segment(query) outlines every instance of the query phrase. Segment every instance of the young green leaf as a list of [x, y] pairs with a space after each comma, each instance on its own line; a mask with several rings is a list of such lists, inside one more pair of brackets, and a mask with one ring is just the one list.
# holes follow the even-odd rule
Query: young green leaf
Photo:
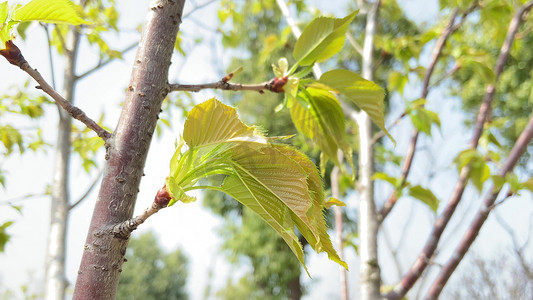
[[222, 103], [214, 98], [195, 106], [190, 112], [184, 125], [183, 137], [188, 146], [192, 148], [203, 146], [214, 145], [222, 142], [235, 141], [253, 141], [261, 143], [266, 143], [266, 139], [259, 133], [255, 127], [250, 127], [241, 122], [235, 109]]
[[301, 92], [297, 101], [293, 101], [290, 110], [292, 120], [298, 130], [306, 136], [314, 140], [325, 155], [327, 159], [331, 159], [335, 164], [339, 165], [337, 154], [338, 149], [342, 150], [350, 163], [351, 161], [351, 149], [345, 138], [345, 130], [344, 115], [341, 107], [335, 96], [328, 91], [321, 89], [311, 88], [307, 88], [305, 92]]
[[79, 13], [79, 9], [75, 4], [68, 0], [34, 0], [14, 11], [13, 20], [21, 22], [28, 21], [37, 21], [51, 23], [63, 23], [75, 25], [86, 24], [90, 24], [90, 23], [82, 19]]
[[[193, 198], [185, 194], [192, 189], [205, 188], [224, 192], [254, 211], [280, 235], [305, 267], [302, 248], [294, 230], [295, 225], [317, 252], [325, 251], [331, 259], [345, 266], [336, 253], [327, 234], [326, 225], [322, 213], [324, 203], [322, 181], [314, 164], [302, 154], [289, 146], [272, 144], [265, 139], [255, 128], [247, 126], [239, 120], [235, 109], [221, 103], [214, 98], [198, 105], [192, 109], [184, 126], [184, 136], [178, 145], [170, 165], [170, 174], [166, 182], [166, 187], [172, 199], [169, 205], [177, 201], [187, 202]], [[213, 175], [223, 175], [223, 181], [221, 185], [194, 186], [199, 180]], [[181, 152], [186, 142], [190, 148]]]
[[296, 43], [294, 48], [293, 55], [299, 65], [305, 66], [328, 59], [340, 51], [344, 44], [345, 34], [349, 24], [354, 18], [357, 12], [354, 12], [342, 19], [326, 17], [320, 17], [313, 20], [310, 24], [306, 26]]
[[367, 113], [374, 123], [388, 135], [391, 140], [394, 140], [385, 127], [384, 114], [384, 99], [385, 93], [383, 89], [374, 83], [365, 79], [350, 71], [338, 69], [326, 72], [320, 78], [319, 82], [344, 95], [353, 102], [361, 109]]
[[421, 201], [427, 205], [433, 212], [437, 212], [437, 211], [439, 204], [439, 199], [435, 196], [431, 190], [424, 188], [419, 185], [417, 185], [410, 188], [409, 189], [409, 195]]

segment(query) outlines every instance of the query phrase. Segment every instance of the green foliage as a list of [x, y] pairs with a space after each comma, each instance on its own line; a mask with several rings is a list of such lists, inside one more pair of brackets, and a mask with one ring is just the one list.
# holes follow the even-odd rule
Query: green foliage
[[[487, 83], [494, 82], [494, 74], [492, 70], [496, 63], [496, 59], [504, 40], [510, 20], [518, 6], [503, 0], [488, 1], [480, 10], [479, 18], [473, 18], [463, 26], [461, 31], [454, 35], [452, 43], [454, 50], [449, 52], [457, 62], [459, 68], [453, 75], [454, 84], [452, 94], [461, 97], [463, 109], [469, 114], [465, 119], [466, 125], [472, 125], [485, 92]], [[491, 133], [503, 147], [497, 151], [506, 155], [526, 125], [533, 107], [533, 98], [531, 94], [533, 87], [533, 54], [530, 50], [533, 46], [533, 37], [530, 33], [532, 16], [530, 13], [519, 29], [514, 43], [510, 50], [510, 56], [498, 81], [494, 98], [491, 107], [491, 118], [486, 124], [501, 123], [491, 129]], [[521, 166], [525, 165], [530, 157], [531, 145], [521, 160]]]
[[151, 300], [166, 299], [183, 300], [188, 299], [186, 288], [188, 259], [180, 249], [167, 253], [159, 246], [156, 236], [152, 232], [142, 234], [136, 238], [132, 238], [129, 244], [126, 256], [127, 261], [123, 264], [119, 285], [117, 291], [116, 299], [124, 300], [135, 299], [142, 299]]
[[441, 123], [438, 114], [425, 108], [426, 99], [420, 99], [413, 101], [408, 104], [406, 110], [410, 117], [412, 123], [415, 128], [421, 132], [425, 133], [426, 135], [431, 136], [431, 128], [433, 124], [440, 128]]
[[14, 223], [11, 221], [7, 221], [0, 225], [0, 252], [4, 252], [5, 250], [5, 246], [10, 239], [10, 235], [7, 233], [6, 229], [12, 225]]
[[16, 24], [23, 22], [36, 21], [48, 23], [60, 23], [76, 25], [85, 24], [91, 24], [81, 18], [79, 9], [70, 0], [34, 0], [23, 6], [16, 5], [9, 8], [7, 1], [0, 3], [0, 50], [5, 49], [5, 43], [11, 39], [12, 29]]
[[[176, 152], [171, 161], [170, 174], [167, 180], [167, 188], [173, 199], [171, 204], [177, 201], [188, 202], [195, 200], [185, 193], [190, 190], [204, 188], [221, 191], [231, 196], [255, 212], [279, 234], [304, 266], [303, 250], [294, 231], [295, 226], [317, 252], [325, 251], [331, 259], [346, 267], [337, 255], [326, 232], [326, 226], [322, 213], [324, 203], [322, 181], [315, 166], [305, 156], [289, 146], [271, 143], [256, 128], [247, 126], [239, 120], [235, 109], [221, 103], [214, 98], [194, 107], [190, 112], [184, 127], [183, 138], [177, 147]], [[222, 174], [224, 178], [221, 185], [194, 186], [200, 179], [209, 177]], [[182, 148], [186, 142], [188, 148], [182, 153]]]
[[[346, 141], [345, 130], [344, 115], [340, 104], [334, 95], [327, 90], [311, 88], [307, 88], [302, 92], [300, 92], [297, 99], [289, 102], [289, 107], [292, 119], [297, 129], [306, 136], [314, 140], [326, 156], [338, 165], [340, 164], [337, 157], [337, 152], [340, 148], [351, 161], [351, 149]], [[322, 172], [326, 168], [322, 165]]]
[[419, 200], [425, 204], [435, 213], [436, 213], [439, 206], [439, 199], [435, 196], [431, 190], [424, 188], [419, 185], [417, 185], [409, 188], [409, 195], [414, 198], [418, 200]]
[[14, 11], [13, 20], [21, 22], [30, 21], [36, 21], [50, 23], [64, 23], [74, 25], [91, 24], [81, 18], [77, 7], [71, 1], [65, 0], [34, 0]]
[[319, 82], [328, 86], [347, 97], [351, 101], [357, 105], [361, 109], [366, 112], [375, 124], [388, 135], [390, 139], [395, 141], [385, 128], [384, 115], [384, 90], [373, 82], [364, 79], [358, 75], [348, 70], [331, 70], [321, 75]]
[[470, 181], [476, 188], [480, 193], [482, 189], [484, 184], [490, 177], [490, 169], [487, 164], [487, 160], [485, 156], [484, 156], [476, 150], [469, 149], [461, 152], [457, 156], [454, 161], [457, 165], [459, 171], [467, 165], [470, 165], [471, 169], [469, 176]]
[[304, 66], [323, 61], [328, 59], [340, 51], [340, 50], [344, 44], [345, 34], [349, 24], [354, 18], [357, 12], [355, 12], [342, 19], [339, 19], [327, 17], [320, 17], [313, 20], [310, 24], [306, 26], [294, 47], [293, 55], [297, 62], [296, 64]]

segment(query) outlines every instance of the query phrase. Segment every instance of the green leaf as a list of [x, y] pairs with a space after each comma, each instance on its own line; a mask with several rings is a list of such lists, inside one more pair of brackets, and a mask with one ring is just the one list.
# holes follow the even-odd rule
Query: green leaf
[[346, 203], [336, 198], [332, 197], [328, 199], [328, 200], [325, 204], [325, 208], [329, 208], [333, 206], [346, 206]]
[[485, 181], [487, 181], [490, 177], [490, 169], [488, 165], [486, 164], [484, 160], [478, 160], [472, 164], [472, 169], [470, 173], [469, 177], [471, 181], [479, 192], [481, 192]]
[[388, 135], [393, 142], [394, 140], [385, 127], [384, 116], [384, 98], [385, 94], [383, 89], [374, 83], [365, 79], [350, 71], [341, 69], [325, 72], [320, 78], [319, 82], [327, 86], [344, 95], [353, 102], [361, 109], [366, 112], [375, 124]]
[[455, 159], [454, 158], [454, 163], [456, 163], [459, 171], [461, 171], [466, 165], [470, 164], [471, 169], [469, 175], [469, 179], [479, 192], [481, 192], [483, 185], [490, 177], [490, 169], [486, 162], [485, 157], [480, 154], [477, 150], [468, 149], [459, 153]]
[[83, 20], [80, 16], [78, 7], [70, 1], [66, 0], [34, 0], [14, 11], [13, 20], [22, 22], [27, 21], [37, 21], [51, 23], [65, 23], [74, 25], [87, 24], [91, 23]]
[[10, 239], [10, 235], [6, 232], [6, 229], [14, 223], [11, 220], [0, 225], [0, 252], [4, 252], [5, 250], [5, 246], [9, 240]]
[[183, 137], [188, 146], [192, 148], [196, 147], [214, 145], [222, 142], [235, 141], [249, 141], [253, 142], [266, 143], [266, 139], [259, 133], [255, 127], [250, 127], [241, 122], [235, 109], [222, 103], [214, 98], [211, 99], [196, 106], [190, 111], [187, 119], [184, 125]]
[[529, 191], [533, 193], [533, 177], [530, 178], [524, 182], [522, 183], [524, 187], [525, 188], [529, 190]]
[[[295, 225], [309, 243], [317, 252], [326, 251], [331, 259], [346, 267], [336, 253], [327, 234], [325, 221], [322, 214], [323, 203], [323, 194], [309, 192], [314, 188], [322, 192], [322, 184], [315, 166], [295, 150], [286, 146], [263, 147], [260, 151], [243, 146], [234, 147], [235, 154], [231, 157], [235, 175], [229, 175], [220, 189], [254, 211], [277, 232], [286, 242], [304, 266], [303, 251], [294, 230]], [[309, 167], [314, 172], [308, 176]]]
[[3, 1], [5, 2], [0, 3], [0, 29], [1, 29], [7, 19], [9, 10], [7, 1]]
[[401, 73], [402, 72], [394, 71], [396, 72], [391, 72], [388, 79], [389, 85], [389, 89], [393, 91], [398, 91], [402, 96], [404, 88], [408, 81], [408, 76]]
[[429, 136], [431, 136], [431, 128], [432, 124], [436, 124], [440, 129], [440, 119], [438, 115], [434, 112], [428, 110], [423, 107], [417, 107], [417, 108], [409, 111], [409, 115], [410, 115], [413, 126], [419, 131], [423, 132]]
[[[307, 184], [310, 195], [313, 200], [313, 204], [307, 214], [311, 224], [312, 228], [311, 230], [299, 222], [299, 218], [295, 219], [296, 225], [298, 229], [311, 246], [316, 252], [326, 252], [329, 259], [348, 269], [347, 264], [341, 260], [332, 244], [328, 234], [325, 220], [323, 216], [323, 208], [326, 206], [324, 198], [323, 182], [314, 163], [302, 153], [287, 146], [276, 145], [277, 149], [281, 151], [286, 155], [298, 163], [303, 169], [307, 175]], [[315, 232], [318, 232], [319, 240], [314, 240]]]
[[[239, 120], [235, 109], [221, 103], [214, 98], [194, 107], [190, 112], [184, 127], [184, 135], [178, 144], [170, 165], [170, 173], [166, 181], [167, 188], [173, 199], [171, 205], [177, 201], [187, 202], [193, 198], [185, 194], [192, 189], [205, 188], [225, 192], [255, 212], [279, 234], [304, 266], [303, 251], [295, 232], [295, 227], [317, 252], [325, 251], [331, 259], [346, 267], [345, 263], [341, 261], [334, 249], [328, 235], [325, 221], [322, 212], [324, 205], [324, 193], [321, 179], [315, 165], [303, 154], [288, 146], [272, 144], [265, 139], [255, 128], [247, 126]], [[213, 175], [223, 175], [222, 185], [194, 186], [199, 180]], [[181, 152], [186, 142], [190, 148]]]
[[345, 131], [344, 114], [338, 101], [334, 95], [325, 90], [313, 88], [307, 88], [306, 91], [298, 94], [298, 100], [292, 101], [290, 108], [291, 117], [296, 127], [302, 134], [314, 140], [325, 155], [327, 159], [331, 159], [335, 164], [339, 165], [337, 154], [338, 148], [343, 151], [347, 159], [351, 164], [351, 149], [345, 138]]
[[398, 188], [399, 188], [401, 184], [401, 180], [398, 178], [390, 176], [388, 174], [381, 172], [375, 172], [373, 176], [372, 175], [372, 180], [382, 180], [387, 182], [391, 184], [393, 187]]
[[297, 64], [305, 66], [328, 59], [340, 51], [344, 44], [345, 34], [349, 24], [354, 18], [357, 12], [354, 12], [342, 19], [326, 17], [320, 17], [313, 20], [310, 24], [306, 26], [296, 43], [294, 48], [293, 55], [297, 62]]
[[431, 190], [424, 188], [419, 185], [417, 185], [410, 188], [409, 189], [409, 195], [421, 201], [427, 205], [428, 205], [430, 209], [434, 212], [437, 212], [437, 210], [439, 206], [439, 199], [435, 196]]

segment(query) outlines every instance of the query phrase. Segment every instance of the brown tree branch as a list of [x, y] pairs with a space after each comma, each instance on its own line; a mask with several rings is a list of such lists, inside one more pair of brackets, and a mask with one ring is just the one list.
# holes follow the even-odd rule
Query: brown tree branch
[[[501, 190], [501, 187], [497, 188], [493, 187], [483, 202], [477, 214], [460, 243], [448, 261], [444, 266], [433, 283], [425, 299], [437, 299], [449, 278], [463, 258], [466, 253], [478, 235], [480, 230], [487, 218]], [[513, 169], [521, 155], [525, 152], [528, 144], [533, 139], [533, 114], [528, 124], [518, 139], [511, 151], [507, 160], [501, 170], [499, 175], [503, 177]]]
[[142, 214], [140, 215], [122, 222], [114, 226], [112, 231], [115, 237], [123, 239], [128, 238], [133, 231], [141, 224], [145, 222], [149, 217], [156, 213], [160, 210], [168, 206], [169, 201], [170, 202], [171, 198], [164, 185], [157, 193], [155, 197], [154, 201], [150, 207], [144, 210]]
[[108, 144], [105, 169], [99, 193], [88, 232], [74, 292], [73, 299], [114, 299], [128, 242], [128, 238], [114, 232], [115, 225], [131, 219], [151, 140], [156, 126], [162, 103], [168, 92], [168, 72], [176, 38], [183, 11], [184, 0], [156, 0], [151, 2], [136, 56], [130, 82], [118, 124]]
[[266, 90], [276, 93], [280, 93], [284, 91], [283, 87], [287, 82], [288, 78], [275, 78], [270, 81], [257, 84], [239, 84], [229, 83], [226, 75], [222, 80], [216, 82], [201, 84], [169, 84], [169, 92], [177, 91], [181, 91], [198, 92], [205, 89], [217, 89], [221, 90], [242, 91], [256, 91], [262, 93]]
[[85, 112], [80, 109], [69, 102], [65, 99], [47, 83], [41, 75], [37, 70], [32, 68], [26, 61], [19, 67], [23, 70], [36, 80], [39, 85], [37, 88], [43, 90], [47, 94], [54, 99], [56, 103], [60, 106], [66, 111], [74, 118], [78, 120], [84, 124], [90, 129], [94, 131], [99, 137], [106, 141], [111, 137], [111, 133], [106, 130], [99, 125], [93, 120], [85, 114]]
[[74, 118], [85, 124], [88, 128], [92, 130], [106, 142], [111, 135], [111, 134], [86, 115], [81, 109], [73, 105], [59, 94], [55, 89], [51, 87], [37, 70], [32, 68], [23, 56], [18, 47], [10, 40], [5, 43], [6, 49], [0, 51], [0, 55], [4, 56], [10, 63], [17, 66], [36, 80], [39, 85], [37, 88], [42, 90], [55, 100], [55, 103], [60, 106]]
[[[469, 177], [471, 166], [467, 165], [461, 170], [460, 175], [449, 201], [443, 212], [438, 218], [435, 223], [431, 233], [422, 251], [408, 272], [396, 286], [393, 291], [385, 296], [389, 299], [400, 299], [404, 297], [409, 290], [420, 277], [426, 268], [437, 247], [442, 234], [461, 199]], [[517, 30], [521, 22], [523, 16], [533, 5], [533, 1], [530, 1], [519, 9], [511, 21], [508, 30], [507, 36], [499, 54], [495, 68], [496, 82], [503, 70], [503, 67], [509, 55], [509, 51], [514, 39]], [[490, 106], [494, 96], [495, 89], [493, 84], [489, 84], [478, 114], [474, 128], [474, 132], [470, 144], [470, 149], [476, 149], [483, 130], [485, 121], [490, 111]], [[506, 165], [501, 169], [504, 170], [510, 161], [514, 161], [512, 167], [518, 158], [514, 153], [515, 158], [510, 155]]]

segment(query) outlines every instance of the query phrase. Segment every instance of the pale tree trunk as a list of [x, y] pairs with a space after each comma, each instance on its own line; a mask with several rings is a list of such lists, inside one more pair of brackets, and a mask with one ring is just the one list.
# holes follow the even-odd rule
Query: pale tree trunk
[[151, 139], [156, 125], [162, 102], [168, 92], [168, 70], [181, 18], [185, 0], [158, 0], [150, 2], [150, 7], [135, 60], [132, 75], [119, 121], [115, 131], [106, 143], [106, 162], [102, 182], [93, 213], [74, 292], [74, 299], [114, 299], [125, 254], [130, 232], [116, 231], [117, 225], [131, 219]]
[[[373, 182], [371, 178], [374, 171], [374, 157], [372, 139], [372, 125], [371, 120], [366, 112], [362, 111], [356, 115], [356, 119], [359, 126], [359, 171], [358, 190], [360, 199], [359, 206], [359, 236], [360, 244], [359, 248], [360, 268], [360, 274], [359, 299], [364, 300], [374, 300], [380, 298], [380, 270], [378, 262], [377, 240], [379, 227], [374, 199], [374, 189]], [[366, 24], [362, 68], [363, 77], [368, 80], [373, 80], [373, 46], [374, 38], [377, 28], [378, 9], [381, 1], [376, 0], [369, 9], [366, 18]]]
[[[71, 148], [71, 134], [72, 118], [65, 110], [58, 106], [59, 116], [58, 134], [56, 148], [51, 195], [51, 216], [46, 257], [45, 276], [45, 299], [50, 300], [61, 300], [65, 298], [65, 290], [67, 286], [65, 275], [66, 243], [66, 236], [69, 212], [69, 176]], [[74, 98], [74, 93], [76, 81], [75, 70], [77, 55], [79, 44], [79, 29], [71, 27], [66, 40], [66, 54], [63, 85], [63, 95], [66, 100], [72, 103]]]

